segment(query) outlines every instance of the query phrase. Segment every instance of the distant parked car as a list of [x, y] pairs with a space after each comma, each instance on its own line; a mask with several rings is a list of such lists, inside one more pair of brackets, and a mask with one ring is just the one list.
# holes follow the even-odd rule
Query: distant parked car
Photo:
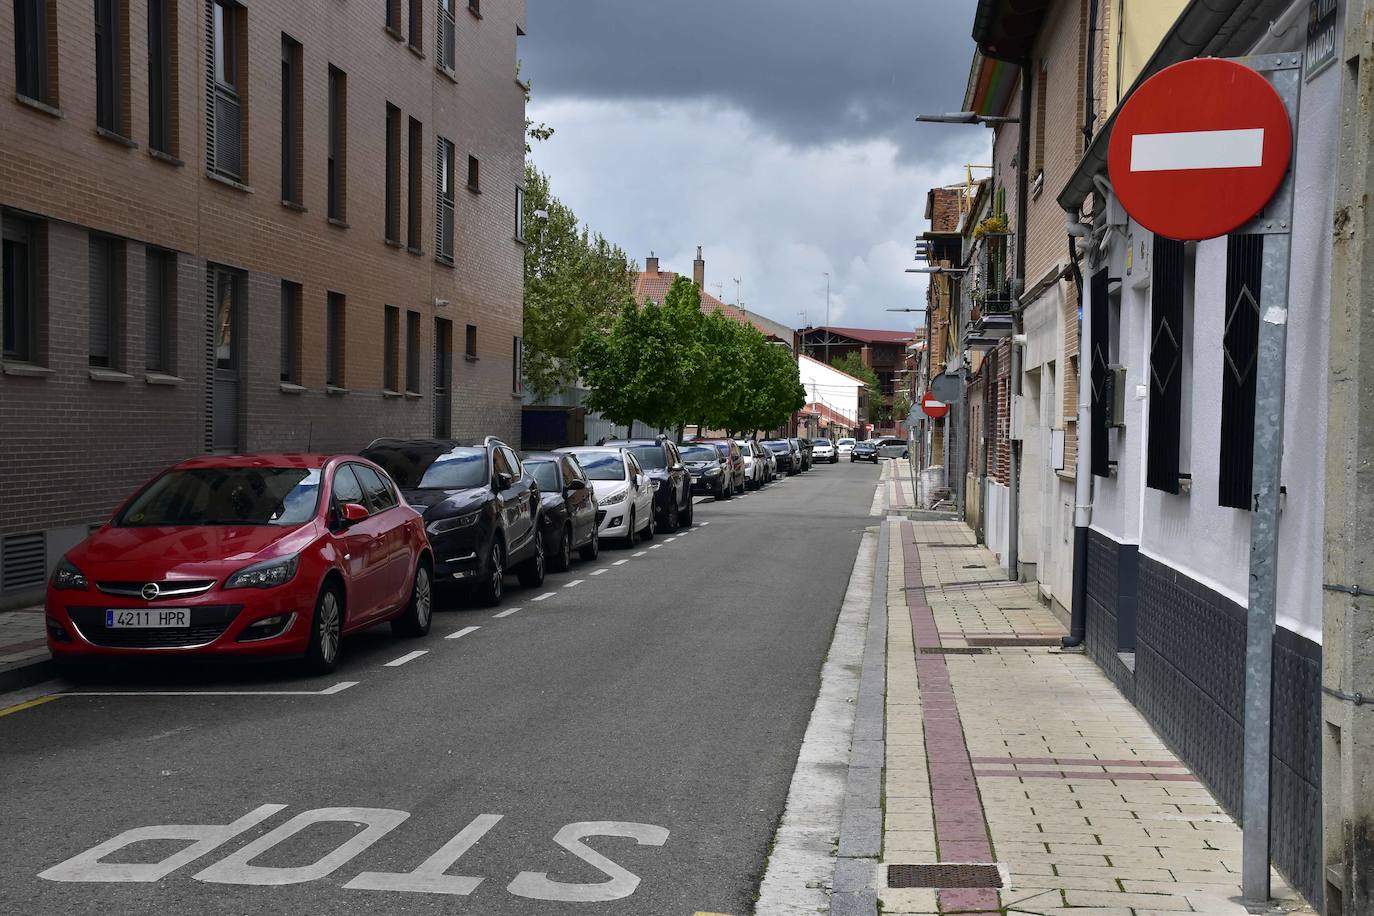
[[813, 462], [813, 451], [810, 439], [804, 437], [791, 440], [796, 446], [800, 453], [800, 462], [799, 467], [801, 471], [807, 471], [811, 469]]
[[905, 438], [890, 436], [876, 440], [878, 458], [908, 458], [908, 443]]
[[629, 547], [635, 545], [640, 538], [652, 539], [657, 531], [653, 505], [654, 495], [649, 479], [629, 449], [610, 447], [571, 447], [557, 450], [554, 454], [569, 454], [575, 456], [594, 490], [598, 506], [598, 529], [600, 538], [622, 538]]
[[541, 504], [538, 486], [524, 472], [513, 448], [493, 436], [478, 442], [432, 439], [410, 440], [376, 439], [362, 454], [385, 469], [398, 484], [406, 501], [423, 514], [429, 539], [436, 555], [436, 580], [474, 586], [477, 599], [487, 605], [499, 604], [503, 597], [505, 571], [514, 569], [524, 587], [536, 587], [543, 583], [545, 571], [544, 543], [539, 534]]
[[837, 440], [836, 447], [839, 458], [848, 458], [857, 440], [851, 437], [843, 437]]
[[680, 447], [681, 459], [691, 475], [692, 492], [708, 494], [720, 500], [731, 498], [733, 490], [729, 483], [730, 475], [726, 472], [725, 460], [713, 445], [688, 443]]
[[594, 492], [574, 456], [535, 452], [525, 454], [522, 459], [524, 468], [538, 484], [542, 506], [541, 533], [544, 539], [544, 550], [550, 566], [557, 571], [567, 571], [571, 565], [572, 553], [576, 549], [584, 560], [595, 560], [599, 552], [599, 535], [596, 515], [598, 508]]
[[827, 438], [816, 438], [811, 440], [813, 448], [813, 462], [837, 463], [839, 459], [837, 450], [834, 444]]
[[693, 523], [693, 505], [691, 497], [691, 477], [682, 462], [677, 445], [665, 437], [654, 439], [615, 440], [604, 442], [605, 446], [626, 448], [631, 451], [650, 480], [654, 491], [654, 500], [658, 529], [670, 533], [681, 527], [690, 527]]
[[743, 458], [745, 469], [745, 478], [746, 488], [756, 490], [762, 487], [765, 481], [766, 469], [766, 460], [762, 460], [756, 453], [756, 449], [762, 450], [754, 443], [747, 440], [735, 440]]
[[800, 451], [792, 439], [774, 439], [765, 441], [763, 445], [773, 453], [780, 474], [784, 473], [790, 476], [800, 473]]
[[870, 461], [876, 464], [878, 460], [878, 455], [877, 442], [874, 440], [865, 440], [854, 443], [850, 453], [850, 463], [858, 461]]
[[59, 559], [44, 598], [48, 647], [59, 666], [107, 658], [303, 656], [308, 669], [320, 674], [336, 667], [344, 634], [387, 621], [401, 635], [424, 636], [431, 626], [433, 557], [419, 514], [402, 500], [393, 482], [379, 467], [359, 456], [263, 455], [195, 458], [168, 469], [143, 486], [106, 523]]
[[771, 483], [776, 479], [778, 473], [776, 456], [772, 450], [767, 447], [761, 442], [755, 440], [754, 444], [756, 453], [764, 461], [765, 471], [764, 479], [766, 484]]
[[707, 439], [699, 438], [691, 441], [698, 443], [710, 444], [717, 448], [725, 460], [727, 473], [730, 475], [731, 495], [742, 495], [746, 488], [746, 479], [744, 459], [736, 442], [732, 439]]

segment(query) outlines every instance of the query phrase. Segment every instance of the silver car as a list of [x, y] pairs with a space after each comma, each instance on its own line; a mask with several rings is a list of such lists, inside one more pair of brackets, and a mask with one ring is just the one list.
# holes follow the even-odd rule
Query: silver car
[[908, 458], [908, 444], [906, 439], [893, 436], [880, 438], [875, 444], [877, 448], [877, 457], [882, 458]]

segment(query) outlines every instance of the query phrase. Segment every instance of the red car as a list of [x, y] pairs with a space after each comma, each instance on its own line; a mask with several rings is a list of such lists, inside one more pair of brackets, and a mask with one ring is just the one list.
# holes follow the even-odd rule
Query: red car
[[326, 673], [337, 665], [343, 635], [388, 620], [399, 635], [422, 636], [431, 628], [433, 560], [420, 515], [402, 500], [392, 480], [372, 462], [355, 456], [264, 455], [198, 458], [181, 463], [154, 478], [125, 503], [108, 522], [61, 559], [46, 591], [47, 643], [58, 664], [117, 657], [208, 655], [226, 657], [299, 656], [313, 672]]

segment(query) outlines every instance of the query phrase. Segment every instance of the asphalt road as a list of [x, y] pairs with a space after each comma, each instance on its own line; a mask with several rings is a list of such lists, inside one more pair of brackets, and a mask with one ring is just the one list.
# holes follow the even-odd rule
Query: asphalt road
[[[598, 914], [744, 914], [750, 910], [818, 686], [818, 676], [869, 511], [877, 470], [847, 463], [822, 467], [731, 503], [702, 502], [690, 534], [609, 551], [532, 591], [512, 586], [501, 609], [442, 606], [427, 640], [396, 640], [384, 626], [349, 640], [341, 670], [324, 679], [299, 678], [278, 667], [125, 673], [0, 718], [0, 913], [45, 914]], [[136, 843], [69, 861], [135, 827], [226, 825], [257, 811], [239, 832], [149, 830]], [[189, 846], [204, 855], [147, 869]], [[389, 666], [417, 649], [427, 654]]]

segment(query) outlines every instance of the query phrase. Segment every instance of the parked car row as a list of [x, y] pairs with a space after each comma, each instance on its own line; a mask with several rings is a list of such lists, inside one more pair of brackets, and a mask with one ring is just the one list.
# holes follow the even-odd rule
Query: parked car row
[[48, 584], [45, 607], [48, 646], [59, 666], [116, 658], [214, 656], [235, 658], [298, 657], [315, 674], [334, 670], [346, 635], [387, 621], [398, 636], [424, 636], [430, 629], [437, 585], [461, 586], [483, 605], [500, 604], [510, 572], [527, 588], [542, 585], [547, 567], [563, 572], [579, 558], [596, 560], [604, 537], [630, 544], [694, 524], [694, 493], [725, 500], [809, 468], [813, 459], [839, 460], [829, 440], [785, 439], [765, 440], [697, 439], [680, 446], [666, 438], [620, 440], [522, 455], [491, 436], [480, 441], [376, 439], [356, 456], [274, 454], [196, 457], [158, 474], [126, 500], [108, 521], [61, 558]]
[[850, 440], [849, 460], [853, 462], [863, 460], [870, 461], [876, 464], [879, 458], [907, 458], [909, 453], [909, 445], [906, 439], [899, 437], [889, 436], [859, 442]]

